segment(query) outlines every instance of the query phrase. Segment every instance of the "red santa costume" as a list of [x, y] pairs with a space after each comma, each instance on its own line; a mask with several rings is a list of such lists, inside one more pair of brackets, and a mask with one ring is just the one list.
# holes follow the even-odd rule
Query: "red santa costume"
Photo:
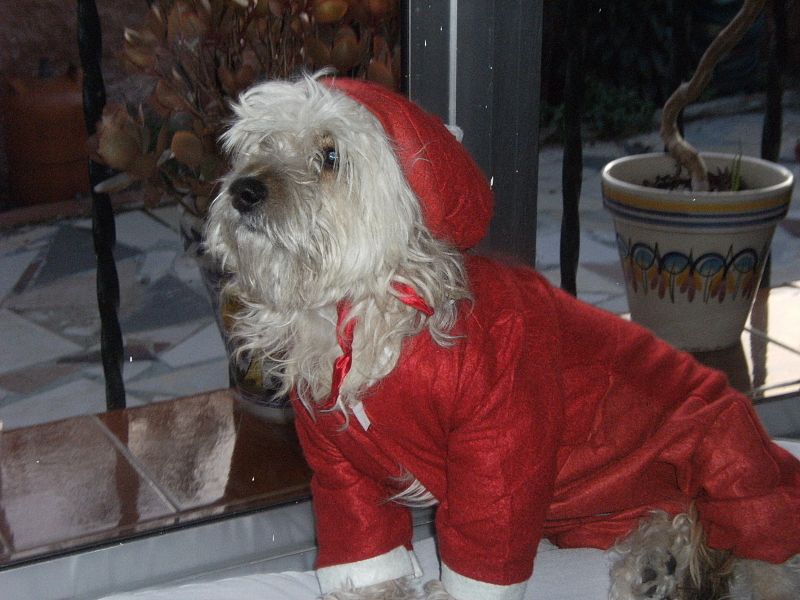
[[[520, 599], [532, 573], [538, 542], [544, 536], [560, 546], [606, 548], [636, 527], [638, 520], [654, 509], [683, 513], [694, 501], [711, 547], [729, 549], [742, 557], [781, 562], [800, 552], [800, 463], [770, 441], [746, 397], [729, 387], [725, 377], [665, 344], [640, 327], [582, 303], [556, 289], [529, 268], [507, 266], [466, 255], [467, 275], [474, 302], [461, 305], [452, 347], [438, 346], [426, 332], [406, 340], [396, 369], [366, 393], [346, 428], [340, 412], [310, 411], [295, 401], [296, 425], [307, 458], [314, 471], [312, 488], [319, 548], [317, 569], [323, 591], [335, 590], [348, 580], [358, 587], [415, 573], [409, 509], [385, 500], [402, 489], [412, 474], [438, 501], [436, 526], [444, 586], [457, 598]], [[330, 80], [326, 84], [349, 95], [377, 116], [394, 146], [409, 183], [419, 198], [426, 224], [433, 234], [465, 250], [485, 233], [491, 214], [491, 192], [479, 169], [441, 123], [398, 95], [361, 82]]]

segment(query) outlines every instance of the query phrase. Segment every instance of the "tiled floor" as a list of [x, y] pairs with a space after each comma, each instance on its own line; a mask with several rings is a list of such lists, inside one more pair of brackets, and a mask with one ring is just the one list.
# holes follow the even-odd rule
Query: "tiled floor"
[[[104, 385], [99, 360], [99, 320], [96, 305], [90, 222], [79, 217], [5, 229], [0, 236], [0, 417], [5, 431], [0, 436], [0, 564], [30, 559], [43, 552], [66, 551], [109, 539], [207, 519], [222, 513], [243, 511], [307, 494], [307, 473], [289, 428], [264, 423], [234, 405], [227, 393], [205, 394], [229, 384], [225, 351], [197, 265], [181, 244], [175, 206], [148, 211], [141, 209], [118, 212], [116, 257], [121, 287], [120, 317], [126, 348], [125, 380], [129, 411], [89, 416], [104, 411]], [[727, 370], [734, 385], [752, 396], [772, 435], [800, 438], [800, 282], [800, 274], [800, 194], [796, 188], [792, 209], [776, 234], [773, 252], [773, 291], [762, 293], [739, 347], [700, 356], [703, 361]], [[656, 145], [651, 135], [621, 144], [599, 143], [586, 146], [582, 208], [582, 257], [578, 283], [581, 298], [618, 313], [627, 310], [612, 224], [599, 203], [599, 170], [606, 161], [625, 153], [625, 144]], [[538, 267], [557, 284], [557, 255], [560, 214], [560, 148], [544, 148], [540, 157]], [[756, 151], [748, 147], [761, 127], [757, 114], [688, 123], [687, 136], [705, 149]], [[800, 111], [785, 114], [782, 161], [798, 175], [791, 147], [800, 136]], [[729, 140], [712, 135], [724, 125], [735, 130]], [[175, 401], [163, 401], [193, 394], [199, 395]]]
[[791, 398], [787, 406], [794, 409], [786, 412], [779, 420], [768, 419], [767, 425], [773, 435], [800, 438], [800, 321], [797, 317], [800, 305], [800, 281], [792, 284], [759, 291], [754, 307], [738, 345], [721, 350], [695, 353], [696, 357], [706, 364], [719, 369], [727, 374], [732, 385], [752, 398], [759, 411], [765, 410], [766, 405], [779, 405], [782, 398]]
[[309, 473], [290, 425], [271, 424], [243, 410], [226, 390], [122, 411], [82, 417], [4, 432], [0, 437], [0, 471], [2, 478], [0, 513], [0, 565], [22, 561], [43, 553], [51, 554], [88, 546], [99, 542], [207, 520], [215, 516], [234, 514], [308, 496]]
[[[42, 225], [16, 228], [0, 237], [0, 421], [8, 429], [76, 415], [100, 412], [105, 408], [103, 376], [99, 361], [99, 320], [95, 288], [95, 265], [89, 219], [70, 219]], [[173, 206], [150, 211], [136, 210], [116, 215], [117, 241], [115, 252], [121, 290], [120, 322], [125, 344], [124, 376], [129, 407], [228, 386], [227, 358], [203, 281], [191, 251], [185, 252], [177, 228], [177, 209]]]

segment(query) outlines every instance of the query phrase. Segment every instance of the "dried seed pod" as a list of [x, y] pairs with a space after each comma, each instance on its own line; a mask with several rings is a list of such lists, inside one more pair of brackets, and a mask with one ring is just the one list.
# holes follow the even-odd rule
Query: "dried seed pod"
[[158, 45], [158, 39], [154, 33], [148, 29], [144, 29], [140, 31], [128, 28], [124, 29], [124, 43], [122, 57], [127, 66], [134, 71], [146, 71], [150, 69], [155, 65], [156, 55], [156, 49]]
[[378, 60], [385, 60], [391, 53], [389, 46], [385, 39], [379, 35], [375, 35], [373, 39], [373, 52], [372, 57]]
[[320, 24], [326, 24], [335, 23], [341, 20], [348, 10], [348, 3], [344, 0], [316, 0], [313, 5], [312, 12], [315, 21]]
[[185, 2], [179, 1], [174, 4], [167, 18], [167, 37], [170, 44], [174, 44], [181, 40], [194, 40], [198, 39], [204, 35], [208, 26], [207, 20], [202, 17], [198, 12]]
[[386, 16], [390, 12], [392, 8], [392, 2], [389, 0], [368, 0], [367, 5], [369, 10], [373, 17], [377, 18], [381, 18]]
[[331, 64], [331, 51], [328, 45], [317, 38], [312, 37], [307, 38], [304, 46], [306, 55], [311, 61], [315, 65], [320, 67]]
[[111, 168], [124, 171], [143, 153], [141, 129], [132, 119], [124, 107], [112, 104], [107, 106], [103, 113], [99, 129], [98, 154], [103, 162]]
[[236, 78], [231, 70], [225, 65], [220, 65], [217, 70], [217, 74], [221, 84], [226, 94], [230, 96], [235, 96], [237, 88]]
[[160, 107], [169, 111], [185, 109], [186, 104], [184, 100], [179, 93], [177, 93], [173, 87], [167, 84], [166, 80], [159, 79], [156, 83], [153, 93], [154, 103], [157, 107]]
[[[268, 0], [268, 4], [269, 10], [274, 17], [280, 18], [284, 15], [284, 11], [288, 8], [290, 9], [289, 3], [283, 0]], [[259, 0], [262, 2], [265, 0]]]
[[344, 72], [348, 71], [357, 65], [361, 57], [361, 49], [354, 31], [348, 26], [343, 26], [337, 33], [330, 57], [333, 64], [340, 72]]
[[271, 11], [269, 5], [269, 3], [265, 0], [255, 0], [252, 9], [254, 14], [259, 17], [264, 17], [269, 15]]
[[189, 131], [178, 131], [173, 136], [170, 147], [171, 150], [177, 160], [193, 169], [197, 168], [203, 160], [204, 154], [202, 141], [193, 133]]
[[374, 59], [371, 59], [367, 71], [367, 78], [371, 81], [392, 89], [395, 87], [394, 78], [390, 69], [383, 63]]
[[135, 179], [140, 180], [147, 180], [155, 173], [157, 166], [155, 156], [148, 154], [137, 156], [127, 168], [125, 171]]

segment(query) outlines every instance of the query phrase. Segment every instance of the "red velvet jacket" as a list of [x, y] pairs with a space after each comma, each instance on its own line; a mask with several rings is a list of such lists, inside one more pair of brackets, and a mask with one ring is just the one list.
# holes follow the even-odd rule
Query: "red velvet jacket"
[[312, 485], [319, 543], [318, 568], [365, 560], [410, 544], [411, 524], [407, 508], [384, 501], [409, 483], [401, 478], [412, 473], [440, 502], [435, 521], [442, 564], [469, 580], [504, 586], [529, 579], [538, 541], [543, 536], [562, 546], [606, 547], [636, 526], [638, 519], [654, 508], [680, 513], [694, 499], [712, 546], [734, 550], [738, 555], [778, 562], [800, 551], [800, 463], [769, 441], [747, 399], [729, 387], [724, 377], [661, 342], [640, 327], [572, 299], [529, 270], [502, 266], [484, 259], [468, 258], [468, 273], [475, 304], [463, 304], [455, 332], [460, 337], [452, 347], [438, 347], [425, 332], [406, 341], [398, 367], [365, 396], [363, 403], [368, 429], [353, 417], [345, 430], [339, 413], [312, 415], [296, 402], [297, 429], [314, 474]]

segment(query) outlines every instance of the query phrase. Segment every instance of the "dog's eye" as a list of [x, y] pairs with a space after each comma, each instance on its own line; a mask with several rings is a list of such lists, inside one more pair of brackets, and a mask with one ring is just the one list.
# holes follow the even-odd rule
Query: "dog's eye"
[[339, 158], [338, 153], [334, 147], [328, 147], [323, 149], [322, 153], [323, 163], [323, 168], [330, 170], [334, 169], [338, 166], [338, 162]]

